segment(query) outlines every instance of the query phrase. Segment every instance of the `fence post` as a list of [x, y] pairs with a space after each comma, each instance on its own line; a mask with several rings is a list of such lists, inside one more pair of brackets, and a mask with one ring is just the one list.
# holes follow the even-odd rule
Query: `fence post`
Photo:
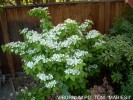
[[[2, 29], [2, 35], [3, 33], [2, 37], [3, 35], [4, 44], [11, 42], [10, 41], [9, 33], [8, 32], [8, 28], [6, 14], [4, 10], [0, 17]], [[15, 70], [13, 60], [13, 58], [11, 54], [8, 54], [6, 53], [7, 60], [8, 66], [10, 70], [12, 77], [15, 77]]]

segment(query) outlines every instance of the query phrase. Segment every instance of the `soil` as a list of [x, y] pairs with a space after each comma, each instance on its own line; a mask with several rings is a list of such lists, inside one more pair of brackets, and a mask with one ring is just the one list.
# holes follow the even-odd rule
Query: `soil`
[[11, 76], [6, 76], [6, 79], [4, 83], [3, 82], [0, 88], [0, 100], [15, 100], [16, 96], [15, 98], [16, 94], [16, 92], [20, 92], [22, 88], [23, 90], [26, 86], [29, 90], [30, 89], [37, 85], [37, 82], [35, 81], [34, 80], [31, 76], [29, 76], [24, 73], [19, 73], [15, 78], [11, 78]]
[[22, 89], [24, 89], [26, 86], [29, 90], [30, 89], [37, 85], [37, 82], [35, 81], [34, 80], [31, 76], [25, 75], [27, 74], [21, 73], [23, 74], [19, 74], [17, 77], [13, 78], [12, 77], [12, 81], [14, 86], [15, 91], [18, 92]]
[[11, 83], [10, 77], [6, 77], [6, 78], [5, 82], [1, 84], [0, 91], [0, 100], [14, 100], [14, 98], [13, 93], [14, 95]]

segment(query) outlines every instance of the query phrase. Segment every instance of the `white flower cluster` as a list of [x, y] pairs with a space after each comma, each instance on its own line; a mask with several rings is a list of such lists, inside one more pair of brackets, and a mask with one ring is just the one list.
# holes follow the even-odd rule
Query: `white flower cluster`
[[37, 77], [42, 81], [45, 81], [53, 79], [53, 75], [50, 74], [46, 75], [43, 73], [39, 73], [38, 75], [37, 73]]
[[58, 25], [49, 30], [48, 32], [43, 34], [43, 37], [47, 40], [58, 40], [59, 39], [58, 34], [59, 36], [62, 32], [60, 31], [64, 30], [64, 31], [68, 28], [63, 24], [58, 24]]
[[89, 25], [92, 25], [94, 23], [90, 20], [85, 20], [85, 22], [80, 25], [79, 28], [83, 31], [85, 31]]
[[24, 51], [27, 45], [23, 42], [17, 41], [19, 42], [11, 42], [5, 45], [6, 48], [10, 48], [10, 51], [15, 53], [18, 54], [18, 52], [21, 56], [22, 55], [26, 53]]
[[59, 43], [59, 47], [60, 46], [59, 48], [63, 48], [64, 47], [70, 48], [70, 45], [73, 44], [75, 45], [78, 40], [82, 40], [81, 39], [78, 35], [73, 35], [70, 37], [66, 39], [68, 40], [64, 40], [64, 41]]
[[92, 39], [97, 37], [101, 34], [96, 30], [92, 30], [88, 32], [86, 36], [86, 39]]
[[34, 65], [37, 65], [41, 60], [43, 63], [47, 63], [48, 62], [48, 58], [47, 60], [46, 57], [43, 55], [37, 55], [39, 56], [34, 56], [32, 59], [34, 63]]
[[56, 80], [54, 80], [50, 82], [45, 85], [47, 88], [51, 88], [55, 87], [56, 83], [57, 84]]
[[46, 60], [44, 55], [38, 55], [40, 56], [35, 56], [30, 60], [32, 61], [28, 61], [25, 59], [21, 60], [24, 62], [25, 66], [31, 69], [35, 66], [38, 65], [39, 61], [41, 61], [42, 59], [43, 63], [46, 63], [47, 60]]
[[26, 37], [29, 43], [39, 43], [42, 38], [42, 34], [38, 34], [36, 31], [30, 30], [32, 31], [27, 31]]
[[33, 11], [36, 10], [41, 11], [45, 11], [49, 8], [47, 7], [38, 7], [36, 8], [35, 6], [34, 8], [29, 11]]
[[75, 57], [70, 57], [66, 59], [67, 63], [67, 65], [74, 66], [79, 64], [83, 62], [83, 60]]
[[49, 61], [52, 61], [61, 62], [65, 56], [65, 54], [53, 54], [53, 55]]
[[24, 34], [28, 32], [28, 28], [23, 28], [25, 29], [21, 30], [20, 34]]
[[54, 55], [50, 58], [46, 58], [44, 55], [40, 55], [32, 57], [32, 61], [26, 61], [24, 58], [23, 60], [27, 67], [31, 69], [35, 66], [38, 65], [38, 64], [41, 60], [43, 63], [52, 62], [61, 62], [64, 58], [68, 58], [70, 56], [66, 54], [52, 54]]
[[85, 68], [85, 70], [90, 72], [92, 69], [97, 69], [98, 67], [98, 65], [96, 64], [92, 65], [89, 65], [89, 66]]
[[81, 51], [77, 50], [78, 52], [76, 52], [77, 58], [76, 56], [74, 57], [69, 57], [69, 55], [67, 54], [52, 54], [54, 55], [50, 58], [47, 58], [43, 55], [34, 56], [32, 59], [32, 61], [29, 61], [23, 60], [27, 67], [31, 69], [35, 66], [41, 61], [44, 63], [51, 62], [62, 62], [65, 58], [66, 60], [66, 66], [75, 66], [83, 62], [83, 60], [78, 57], [83, 56], [88, 53], [84, 51], [82, 51], [80, 52]]
[[5, 46], [8, 47], [13, 48], [17, 48], [22, 47], [20, 48], [25, 49], [26, 45], [24, 42], [17, 41], [19, 42], [11, 42], [6, 44]]
[[73, 23], [71, 24], [76, 24], [78, 23], [74, 20], [70, 19], [66, 19], [65, 22], [67, 23], [71, 23], [69, 24]]
[[29, 49], [26, 51], [24, 51], [28, 54], [33, 54], [39, 52], [38, 49], [34, 48], [36, 49]]
[[[74, 44], [75, 45], [78, 40], [82, 40], [81, 39], [78, 35], [73, 35], [65, 40], [63, 41], [56, 42], [60, 39], [59, 38], [58, 36], [62, 33], [63, 29], [65, 31], [67, 30], [67, 26], [64, 24], [59, 24], [53, 28], [49, 31], [43, 34], [40, 34], [35, 31], [31, 30], [32, 31], [28, 31], [28, 29], [26, 28], [21, 31], [21, 33], [26, 33], [26, 37], [29, 43], [38, 43], [44, 46], [46, 46], [50, 48], [51, 49], [53, 49], [60, 50], [60, 49], [65, 47], [66, 49], [66, 47], [69, 48], [71, 44]], [[68, 19], [64, 22], [69, 23], [77, 24], [76, 23], [76, 21], [74, 20]]]
[[[42, 39], [40, 40], [40, 44], [48, 47], [52, 49], [60, 50], [60, 49], [65, 47], [69, 48], [71, 44], [74, 44], [74, 46], [78, 40], [81, 40], [81, 38], [78, 35], [73, 35], [65, 40], [63, 42], [61, 41], [58, 44], [57, 41], [54, 40], [52, 40], [55, 39], [55, 36], [54, 35], [52, 36], [52, 35], [48, 35], [52, 37], [49, 37], [47, 39]], [[57, 39], [57, 38], [56, 38]]]
[[27, 63], [27, 67], [31, 69], [35, 66], [34, 62], [30, 61]]
[[79, 49], [75, 51], [74, 56], [77, 58], [81, 58], [79, 57], [84, 56], [88, 54], [88, 52], [83, 50], [79, 50]]
[[69, 68], [64, 71], [66, 75], [67, 74], [78, 75], [80, 74], [80, 71], [75, 69], [71, 69]]
[[26, 87], [24, 87], [24, 89], [19, 90], [23, 93], [24, 93], [29, 89]]
[[106, 42], [102, 40], [98, 40], [94, 45], [94, 47], [101, 46]]

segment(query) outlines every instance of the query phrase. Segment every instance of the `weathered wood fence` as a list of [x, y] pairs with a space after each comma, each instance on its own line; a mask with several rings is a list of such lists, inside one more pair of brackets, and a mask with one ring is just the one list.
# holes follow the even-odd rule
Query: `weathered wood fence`
[[[100, 32], [104, 34], [108, 32], [107, 31], [111, 26], [115, 19], [121, 16], [122, 14], [123, 1], [111, 1], [109, 2], [94, 2], [74, 3], [65, 3], [53, 4], [39, 5], [43, 7], [48, 7], [50, 12], [50, 16], [52, 17], [51, 21], [52, 21], [54, 25], [58, 25], [57, 24], [62, 22], [66, 19], [69, 18], [74, 19], [80, 22], [80, 23], [83, 22], [85, 19], [89, 19], [95, 22], [94, 28], [100, 31]], [[17, 40], [23, 41], [23, 37], [20, 35], [19, 34], [19, 30], [24, 28], [27, 27], [30, 29], [38, 30], [39, 26], [39, 20], [36, 18], [28, 15], [27, 12], [29, 10], [34, 7], [39, 7], [37, 6], [21, 6], [17, 7], [7, 7], [3, 9], [3, 13], [0, 16], [0, 26], [1, 24], [0, 31], [0, 45], [13, 41], [19, 41]], [[0, 56], [2, 69], [4, 73], [10, 73], [14, 76], [15, 72], [22, 71], [21, 62], [20, 57], [5, 53], [2, 53], [2, 51], [0, 48]]]

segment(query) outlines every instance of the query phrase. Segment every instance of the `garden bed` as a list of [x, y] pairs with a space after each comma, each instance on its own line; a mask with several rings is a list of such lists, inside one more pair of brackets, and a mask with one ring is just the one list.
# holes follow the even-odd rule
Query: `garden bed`
[[14, 98], [16, 98], [16, 94], [17, 95], [21, 92], [22, 92], [24, 88], [32, 89], [33, 88], [37, 86], [37, 82], [30, 76], [25, 74], [26, 73], [20, 73], [16, 76], [18, 77], [13, 78], [12, 77], [10, 81], [11, 83], [14, 95]]

